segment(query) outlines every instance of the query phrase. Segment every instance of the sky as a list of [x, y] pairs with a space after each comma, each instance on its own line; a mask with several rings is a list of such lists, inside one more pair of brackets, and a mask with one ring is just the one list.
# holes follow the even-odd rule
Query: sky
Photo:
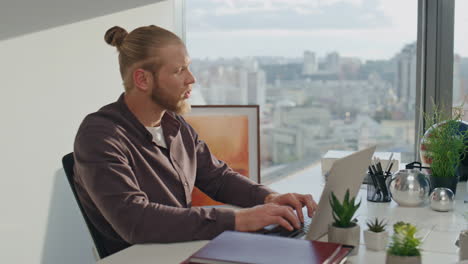
[[[194, 58], [204, 58], [260, 56], [302, 57], [304, 50], [314, 51], [321, 58], [328, 53], [336, 51], [342, 56], [357, 57], [363, 59], [389, 59], [401, 50], [402, 46], [416, 41], [417, 33], [417, 0], [188, 0], [186, 13], [187, 17], [187, 43], [190, 55]], [[468, 27], [468, 19], [464, 18], [462, 9], [467, 11], [468, 5], [466, 0], [456, 0], [455, 50], [468, 57], [468, 39], [463, 31]]]
[[454, 52], [459, 54], [465, 57], [468, 57], [468, 17], [465, 15], [468, 10], [468, 1], [464, 0], [455, 0], [455, 17], [454, 21], [455, 25], [454, 30]]

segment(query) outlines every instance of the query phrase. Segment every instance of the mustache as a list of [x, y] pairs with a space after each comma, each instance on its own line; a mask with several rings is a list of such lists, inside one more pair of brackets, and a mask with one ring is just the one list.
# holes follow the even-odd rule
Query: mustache
[[182, 97], [186, 95], [185, 94], [190, 92], [191, 94], [192, 90], [193, 89], [188, 89], [184, 91], [181, 95]]

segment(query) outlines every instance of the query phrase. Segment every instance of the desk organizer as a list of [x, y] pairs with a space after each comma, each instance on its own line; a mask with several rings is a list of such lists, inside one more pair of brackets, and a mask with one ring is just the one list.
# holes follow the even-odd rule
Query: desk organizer
[[380, 174], [372, 175], [375, 177], [371, 177], [373, 176], [369, 174], [367, 176], [367, 200], [373, 202], [390, 202], [391, 200], [391, 195], [388, 187], [391, 179], [391, 173], [385, 173], [385, 175]]

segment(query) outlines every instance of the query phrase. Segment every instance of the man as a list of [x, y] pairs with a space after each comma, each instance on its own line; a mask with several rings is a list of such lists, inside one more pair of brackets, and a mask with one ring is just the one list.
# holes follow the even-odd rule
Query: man
[[[105, 41], [118, 49], [120, 69], [126, 92], [116, 102], [103, 107], [98, 112], [88, 115], [81, 125], [77, 134], [74, 147], [75, 167], [75, 183], [78, 195], [88, 216], [104, 238], [107, 251], [113, 253], [135, 243], [174, 242], [213, 238], [224, 230], [255, 231], [271, 224], [278, 224], [288, 229], [299, 228], [303, 217], [301, 208], [306, 206], [310, 217], [317, 206], [311, 195], [289, 194], [278, 194], [265, 186], [257, 184], [233, 171], [223, 162], [216, 159], [203, 141], [199, 140], [196, 132], [180, 115], [190, 110], [188, 100], [195, 79], [189, 69], [190, 59], [183, 43], [175, 34], [156, 26], [139, 27], [129, 34], [121, 27], [113, 27], [106, 32]], [[225, 208], [191, 208], [191, 194], [195, 185], [216, 200], [245, 208], [237, 210]]]

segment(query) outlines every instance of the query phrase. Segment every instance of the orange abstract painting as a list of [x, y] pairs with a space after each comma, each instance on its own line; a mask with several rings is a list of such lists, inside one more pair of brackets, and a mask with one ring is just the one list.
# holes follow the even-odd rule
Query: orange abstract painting
[[[213, 154], [219, 159], [227, 163], [232, 169], [241, 174], [249, 177], [249, 128], [248, 117], [243, 115], [236, 116], [212, 115], [198, 115], [194, 116], [185, 116], [186, 120], [195, 130], [198, 134], [200, 139], [206, 143]], [[223, 204], [213, 200], [197, 188], [195, 186], [192, 196], [192, 206], [219, 205]]]

